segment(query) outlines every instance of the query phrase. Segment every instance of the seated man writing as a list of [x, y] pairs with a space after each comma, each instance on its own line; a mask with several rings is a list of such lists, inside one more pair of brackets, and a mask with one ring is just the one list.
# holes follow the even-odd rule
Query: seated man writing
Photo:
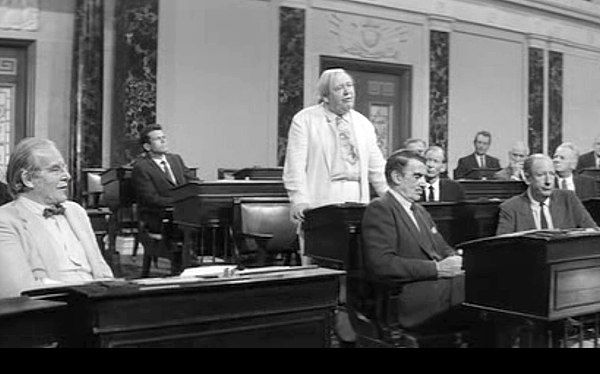
[[555, 189], [555, 171], [552, 159], [544, 154], [535, 154], [528, 157], [524, 162], [523, 169], [528, 189], [522, 194], [511, 198], [500, 204], [499, 221], [496, 233], [497, 235], [529, 230], [542, 229], [594, 228], [598, 226], [574, 192], [569, 190]]
[[427, 172], [424, 158], [413, 152], [404, 150], [396, 152], [388, 158], [385, 168], [385, 174], [390, 190], [382, 197], [374, 200], [366, 207], [362, 223], [362, 235], [366, 270], [373, 275], [407, 282], [398, 298], [398, 321], [404, 329], [424, 326], [438, 317], [447, 317], [454, 306], [459, 303], [464, 296], [463, 283], [457, 282], [454, 288], [452, 278], [464, 276], [462, 270], [462, 259], [446, 242], [438, 231], [432, 218], [424, 208], [415, 202], [421, 196], [425, 182], [424, 176]]
[[52, 141], [43, 139], [27, 138], [20, 142], [11, 155], [7, 170], [7, 181], [12, 192], [16, 196], [15, 200], [0, 207], [0, 298], [19, 296], [22, 291], [43, 286], [83, 282], [113, 277], [113, 273], [102, 256], [86, 211], [79, 204], [67, 200], [68, 184], [71, 178], [63, 158]]

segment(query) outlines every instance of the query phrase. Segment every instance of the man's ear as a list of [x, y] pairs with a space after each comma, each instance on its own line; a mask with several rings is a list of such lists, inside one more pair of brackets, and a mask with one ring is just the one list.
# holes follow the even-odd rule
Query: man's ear
[[395, 185], [401, 184], [400, 183], [402, 176], [400, 172], [396, 170], [393, 170], [391, 173], [391, 178]]
[[146, 143], [144, 143], [143, 145], [142, 143], [142, 148], [147, 152], [151, 151], [150, 150], [150, 144]]
[[329, 103], [329, 98], [327, 97], [323, 97], [323, 102], [325, 103]]
[[26, 170], [22, 170], [20, 176], [21, 183], [26, 187], [28, 188], [32, 188], [34, 187], [32, 179], [32, 173]]

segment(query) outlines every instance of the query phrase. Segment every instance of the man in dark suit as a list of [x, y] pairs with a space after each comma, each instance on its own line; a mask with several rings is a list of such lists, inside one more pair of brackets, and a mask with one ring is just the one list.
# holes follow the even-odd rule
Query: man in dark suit
[[557, 175], [556, 182], [556, 188], [574, 191], [578, 197], [582, 200], [598, 196], [596, 180], [594, 178], [584, 175], [580, 175], [573, 173], [577, 164], [579, 156], [579, 152], [577, 148], [573, 143], [566, 142], [558, 146], [554, 154], [553, 160], [555, 171]]
[[434, 202], [434, 201], [449, 202], [455, 202], [465, 200], [465, 194], [463, 188], [459, 183], [447, 178], [440, 178], [440, 174], [444, 171], [446, 166], [444, 150], [438, 146], [432, 146], [424, 153], [427, 171], [425, 177], [426, 183], [421, 201]]
[[555, 190], [555, 173], [552, 160], [548, 156], [541, 154], [535, 154], [528, 157], [524, 163], [524, 172], [528, 189], [522, 194], [511, 198], [500, 204], [499, 221], [496, 234], [498, 235], [528, 230], [553, 229], [596, 228], [597, 226], [593, 219], [572, 190]]
[[499, 159], [491, 156], [487, 155], [488, 150], [491, 144], [491, 134], [487, 131], [480, 131], [475, 135], [474, 144], [475, 152], [459, 159], [457, 167], [454, 171], [454, 179], [463, 179], [468, 178], [468, 174], [471, 170], [479, 168], [482, 169], [501, 169]]
[[161, 211], [165, 208], [172, 206], [174, 202], [172, 192], [173, 188], [193, 180], [197, 180], [192, 170], [186, 167], [182, 159], [179, 155], [168, 152], [167, 138], [160, 125], [154, 124], [144, 128], [140, 135], [140, 143], [145, 153], [136, 159], [133, 165], [132, 178], [139, 210], [140, 219], [144, 220], [150, 232], [161, 233]]
[[415, 153], [403, 151], [393, 153], [386, 162], [385, 173], [390, 189], [385, 195], [372, 201], [366, 208], [362, 223], [362, 235], [366, 272], [379, 277], [406, 281], [398, 300], [398, 320], [403, 328], [413, 329], [420, 328], [440, 320], [464, 298], [462, 259], [445, 241], [438, 231], [431, 217], [425, 209], [415, 202], [420, 197], [425, 181], [426, 168], [424, 158]]
[[576, 172], [579, 173], [584, 169], [591, 168], [600, 168], [600, 134], [595, 138], [593, 146], [593, 150], [580, 156], [576, 168]]

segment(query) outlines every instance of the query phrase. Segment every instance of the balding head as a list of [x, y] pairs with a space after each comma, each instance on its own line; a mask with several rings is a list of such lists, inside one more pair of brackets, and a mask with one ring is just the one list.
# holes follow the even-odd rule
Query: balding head
[[546, 155], [538, 153], [527, 157], [524, 162], [523, 169], [530, 192], [534, 199], [539, 202], [543, 201], [551, 195], [554, 188], [555, 180], [555, 174], [552, 159]]

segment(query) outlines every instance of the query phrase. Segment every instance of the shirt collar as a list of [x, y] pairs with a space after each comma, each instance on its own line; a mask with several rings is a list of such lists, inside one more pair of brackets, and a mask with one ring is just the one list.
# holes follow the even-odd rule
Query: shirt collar
[[49, 206], [41, 204], [23, 195], [19, 197], [19, 198], [26, 207], [28, 209], [33, 213], [40, 216], [43, 216], [44, 209], [49, 208]]
[[427, 186], [426, 187], [428, 192], [430, 186], [433, 186], [434, 190], [439, 190], [440, 180], [439, 175], [433, 183], [431, 183], [427, 182]]
[[[329, 110], [325, 104], [321, 104], [328, 122], [333, 123], [335, 123], [335, 118], [339, 116], [338, 115]], [[350, 116], [350, 110], [340, 117], [343, 119], [348, 122], [349, 122]]]
[[[539, 207], [540, 205], [540, 203], [534, 199], [531, 193], [530, 188], [527, 189], [527, 194], [530, 201], [530, 205], [534, 207]], [[550, 207], [550, 196], [543, 201], [543, 203], [548, 207]]]
[[389, 189], [389, 191], [396, 200], [402, 205], [405, 210], [410, 211], [413, 203], [408, 200], [400, 194], [394, 190], [393, 189]]

